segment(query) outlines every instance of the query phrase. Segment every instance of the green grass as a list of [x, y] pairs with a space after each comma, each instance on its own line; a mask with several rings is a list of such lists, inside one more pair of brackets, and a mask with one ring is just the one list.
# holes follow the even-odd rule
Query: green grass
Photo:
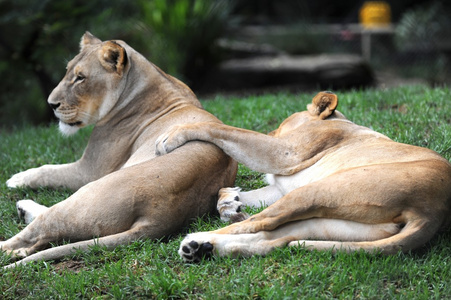
[[[126, 298], [196, 298], [210, 299], [223, 298], [308, 299], [327, 298], [400, 299], [451, 299], [451, 233], [449, 229], [435, 237], [424, 247], [410, 253], [391, 256], [371, 255], [360, 252], [353, 254], [314, 252], [293, 248], [278, 249], [264, 258], [257, 256], [245, 259], [218, 258], [196, 265], [183, 263], [176, 252], [185, 233], [215, 229], [224, 225], [215, 217], [204, 217], [196, 220], [182, 232], [161, 241], [141, 241], [109, 251], [95, 246], [89, 253], [79, 253], [57, 262], [37, 263], [0, 272], [0, 291], [3, 299], [23, 299]], [[435, 150], [447, 158], [451, 159], [451, 94], [449, 88], [404, 87], [390, 90], [371, 90], [339, 93], [339, 110], [356, 123], [370, 127], [398, 141], [427, 147]], [[70, 191], [41, 189], [35, 191], [28, 189], [9, 190], [4, 183], [13, 173], [46, 163], [62, 163], [72, 161], [81, 155], [89, 135], [89, 128], [70, 138], [62, 138], [55, 128], [40, 127], [0, 132], [0, 160], [1, 164], [0, 183], [0, 240], [8, 238], [25, 226], [16, 217], [15, 202], [20, 199], [29, 198], [50, 205], [66, 198]], [[228, 124], [264, 132], [272, 131], [286, 117], [297, 111], [303, 110], [314, 94], [271, 94], [256, 97], [236, 98], [219, 97], [203, 102], [205, 108]], [[240, 166], [236, 184], [247, 190], [264, 185], [262, 175]], [[11, 260], [5, 255], [0, 255], [0, 265], [6, 265]]]

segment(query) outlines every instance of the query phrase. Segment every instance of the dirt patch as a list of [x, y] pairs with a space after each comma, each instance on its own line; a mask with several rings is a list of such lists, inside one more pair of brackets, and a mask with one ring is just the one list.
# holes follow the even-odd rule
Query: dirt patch
[[84, 269], [85, 269], [86, 265], [83, 261], [69, 260], [71, 261], [63, 261], [59, 262], [54, 265], [54, 268], [57, 273], [63, 273], [64, 271], [68, 272], [66, 271], [77, 273]]

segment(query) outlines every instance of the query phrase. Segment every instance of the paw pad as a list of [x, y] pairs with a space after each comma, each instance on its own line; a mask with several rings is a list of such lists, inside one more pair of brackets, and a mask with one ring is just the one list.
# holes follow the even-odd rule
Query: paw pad
[[203, 259], [210, 259], [212, 256], [213, 248], [214, 248], [212, 244], [208, 242], [203, 243], [199, 244], [199, 243], [193, 240], [188, 243], [184, 244], [183, 242], [179, 252], [179, 253], [185, 261], [198, 263]]

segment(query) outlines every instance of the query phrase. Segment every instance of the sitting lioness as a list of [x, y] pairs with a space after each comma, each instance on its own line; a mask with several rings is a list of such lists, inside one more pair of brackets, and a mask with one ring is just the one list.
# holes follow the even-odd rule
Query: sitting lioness
[[[67, 187], [77, 191], [67, 199], [49, 208], [40, 205], [30, 200], [20, 201], [17, 206], [19, 212], [30, 224], [16, 235], [0, 244], [1, 250], [23, 259], [6, 267], [31, 261], [57, 259], [78, 249], [87, 250], [91, 245], [98, 244], [111, 248], [143, 238], [156, 239], [177, 231], [195, 217], [215, 210], [218, 191], [221, 187], [233, 185], [236, 173], [236, 163], [216, 146], [203, 142], [193, 143], [166, 156], [156, 157], [155, 152], [155, 140], [172, 125], [199, 122], [220, 123], [218, 119], [203, 109], [191, 90], [177, 79], [167, 75], [122, 41], [115, 40], [103, 42], [87, 32], [81, 39], [81, 52], [68, 64], [66, 75], [50, 95], [48, 101], [59, 121], [59, 127], [63, 133], [69, 134], [90, 124], [96, 124], [82, 158], [74, 163], [58, 165], [46, 165], [19, 173], [7, 181], [8, 187]], [[39, 251], [48, 247], [50, 242], [71, 241], [71, 243]]]
[[157, 148], [158, 154], [168, 153], [190, 141], [206, 141], [216, 145], [233, 158], [254, 170], [267, 173], [269, 186], [249, 192], [241, 192], [237, 189], [227, 188], [221, 190], [218, 208], [223, 219], [239, 218], [240, 205], [254, 206], [271, 205], [261, 212], [245, 220], [215, 231], [190, 234], [182, 242], [179, 253], [186, 261], [199, 261], [202, 256], [216, 255], [247, 256], [258, 254], [264, 255], [276, 247], [287, 246], [302, 246], [308, 249], [354, 251], [361, 249], [369, 252], [378, 251], [387, 254], [414, 249], [426, 243], [442, 227], [449, 225], [451, 210], [451, 164], [432, 150], [394, 142], [387, 137], [368, 128], [357, 125], [348, 120], [336, 109], [338, 102], [337, 96], [328, 92], [320, 92], [307, 107], [307, 111], [296, 113], [284, 121], [277, 130], [268, 135], [215, 123], [196, 123], [176, 126], [159, 138]]

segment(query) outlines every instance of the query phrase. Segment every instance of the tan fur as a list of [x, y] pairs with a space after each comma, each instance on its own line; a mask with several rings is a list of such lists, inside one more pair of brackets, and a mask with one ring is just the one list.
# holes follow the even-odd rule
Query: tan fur
[[[277, 130], [268, 135], [220, 124], [198, 123], [176, 126], [158, 139], [157, 150], [159, 154], [168, 153], [191, 140], [208, 141], [222, 148], [225, 152], [238, 161], [257, 171], [268, 173], [269, 186], [251, 192], [241, 192], [236, 189], [222, 189], [219, 207], [222, 201], [239, 200], [232, 207], [271, 205], [260, 213], [240, 222], [215, 231], [192, 234], [183, 241], [179, 253], [187, 260], [198, 260], [202, 253], [213, 251], [219, 255], [234, 254], [247, 255], [267, 253], [276, 246], [288, 245], [293, 246], [301, 245], [314, 249], [331, 249], [349, 251], [361, 249], [368, 251], [380, 251], [387, 254], [414, 249], [423, 245], [441, 228], [449, 224], [451, 211], [451, 164], [432, 150], [394, 142], [387, 137], [368, 128], [353, 124], [336, 110], [338, 96], [323, 91], [314, 98], [307, 111], [294, 114], [283, 122]], [[233, 220], [229, 209], [226, 217]]]
[[[23, 263], [35, 260], [57, 259], [77, 249], [87, 250], [90, 246], [96, 243], [112, 248], [142, 238], [159, 238], [177, 231], [195, 217], [215, 210], [218, 189], [233, 184], [236, 173], [236, 163], [215, 146], [207, 143], [199, 142], [188, 145], [164, 157], [156, 157], [155, 152], [155, 139], [173, 125], [200, 122], [221, 123], [218, 119], [202, 109], [200, 104], [190, 89], [179, 81], [163, 72], [122, 41], [101, 41], [87, 32], [82, 39], [80, 53], [68, 64], [66, 75], [47, 100], [55, 109], [55, 114], [60, 121], [60, 128], [67, 133], [71, 133], [84, 126], [96, 124], [82, 158], [75, 162], [61, 165], [46, 165], [16, 174], [7, 183], [9, 187], [69, 187], [76, 192], [67, 199], [49, 208], [23, 202], [17, 207], [20, 214], [35, 218], [24, 230], [8, 240], [0, 243], [0, 248], [17, 256], [26, 258], [17, 263]], [[49, 243], [70, 240], [71, 244], [60, 246], [37, 252], [49, 246]]]

